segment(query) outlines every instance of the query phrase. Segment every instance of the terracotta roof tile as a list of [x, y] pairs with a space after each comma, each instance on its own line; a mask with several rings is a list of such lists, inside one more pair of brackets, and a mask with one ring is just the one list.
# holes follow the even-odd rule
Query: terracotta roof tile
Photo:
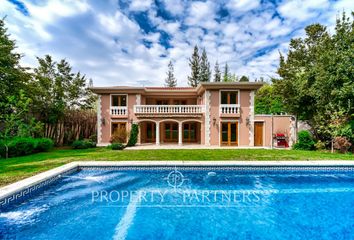
[[157, 90], [191, 90], [196, 88], [193, 87], [145, 87], [146, 89]]

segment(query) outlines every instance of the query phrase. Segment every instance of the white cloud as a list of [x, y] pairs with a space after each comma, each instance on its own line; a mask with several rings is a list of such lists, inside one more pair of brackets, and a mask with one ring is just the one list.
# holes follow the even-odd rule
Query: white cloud
[[291, 19], [291, 20], [304, 21], [317, 16], [319, 14], [318, 11], [319, 10], [323, 9], [328, 7], [329, 3], [327, 0], [315, 0], [311, 1], [299, 0], [290, 0], [292, 1], [287, 1], [283, 4], [281, 4], [278, 8], [278, 10], [283, 17]]
[[152, 0], [132, 0], [132, 2], [130, 4], [129, 9], [132, 11], [145, 11], [152, 7], [153, 5], [153, 4]]
[[114, 15], [110, 16], [106, 14], [98, 14], [97, 16], [102, 28], [106, 30], [111, 34], [124, 37], [125, 39], [127, 36], [136, 36], [140, 29], [138, 25], [132, 21], [127, 17], [119, 11], [116, 11]]
[[[215, 1], [164, 0], [162, 6], [168, 15], [166, 19], [158, 11], [157, 7], [151, 0], [129, 2], [125, 9], [114, 0], [102, 2], [92, 0], [62, 1], [56, 0], [39, 2], [26, 0], [24, 3], [28, 10], [29, 16], [22, 14], [13, 3], [6, 1], [1, 2], [0, 15], [7, 15], [6, 23], [12, 38], [17, 39], [18, 51], [26, 55], [22, 62], [27, 66], [36, 66], [36, 56], [50, 54], [56, 59], [65, 58], [72, 64], [75, 70], [79, 70], [94, 79], [94, 85], [162, 85], [165, 78], [168, 61], [173, 59], [175, 67], [175, 73], [179, 85], [186, 85], [189, 72], [188, 60], [195, 44], [206, 48], [212, 70], [217, 59], [222, 68], [227, 61], [232, 71], [239, 75], [246, 75], [252, 78], [275, 76], [279, 58], [278, 50], [286, 54], [289, 41], [292, 37], [302, 37], [304, 27], [316, 21], [333, 27], [336, 15], [344, 9], [349, 13], [353, 9], [351, 0], [342, 0], [334, 2], [328, 2], [324, 0], [312, 1], [290, 0], [278, 4], [255, 0], [231, 1], [225, 4]], [[148, 20], [141, 25], [131, 16], [139, 15], [141, 11], [147, 11]], [[227, 7], [230, 14], [222, 19], [218, 13], [223, 7]], [[160, 41], [168, 35], [169, 46], [163, 45]], [[148, 46], [143, 45], [145, 40], [149, 42]]]
[[185, 7], [184, 1], [182, 0], [163, 0], [163, 2], [167, 11], [171, 14], [177, 16], [175, 15], [180, 15], [184, 13]]
[[260, 1], [258, 0], [232, 0], [228, 2], [227, 6], [231, 11], [236, 12], [244, 12], [249, 11], [256, 8], [260, 6]]
[[215, 20], [215, 13], [216, 7], [214, 3], [215, 2], [209, 1], [204, 2], [196, 1], [190, 4], [187, 18], [185, 19], [185, 23], [190, 26], [197, 26], [202, 27], [208, 29], [212, 29], [216, 27], [217, 26], [217, 22]]

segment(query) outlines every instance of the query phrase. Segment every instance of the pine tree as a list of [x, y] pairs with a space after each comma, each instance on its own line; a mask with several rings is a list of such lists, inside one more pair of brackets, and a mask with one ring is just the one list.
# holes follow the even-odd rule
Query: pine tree
[[168, 65], [168, 69], [167, 76], [165, 80], [165, 86], [168, 87], [176, 87], [177, 85], [177, 81], [174, 75], [174, 69], [172, 61], [170, 61]]
[[220, 82], [221, 80], [221, 72], [219, 66], [218, 61], [216, 61], [214, 69], [214, 82]]
[[191, 69], [191, 76], [188, 76], [188, 83], [191, 87], [195, 87], [199, 84], [200, 78], [200, 59], [197, 44], [194, 48], [194, 50], [191, 58], [189, 58], [189, 65]]
[[200, 82], [210, 82], [211, 74], [210, 68], [210, 64], [208, 60], [207, 55], [205, 48], [203, 48], [202, 57], [201, 55], [200, 64], [200, 79], [199, 77]]
[[228, 82], [229, 80], [229, 76], [230, 72], [229, 74], [229, 68], [227, 63], [225, 63], [224, 73], [223, 78], [223, 82]]

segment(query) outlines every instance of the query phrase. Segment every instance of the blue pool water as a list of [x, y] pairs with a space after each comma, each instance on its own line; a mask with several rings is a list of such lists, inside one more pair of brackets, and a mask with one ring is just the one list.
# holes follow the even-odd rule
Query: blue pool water
[[9, 206], [0, 212], [0, 239], [210, 239], [354, 239], [354, 173], [349, 171], [305, 172], [242, 172], [230, 170], [181, 170], [177, 168], [177, 171], [165, 170], [82, 170], [63, 177], [25, 200]]

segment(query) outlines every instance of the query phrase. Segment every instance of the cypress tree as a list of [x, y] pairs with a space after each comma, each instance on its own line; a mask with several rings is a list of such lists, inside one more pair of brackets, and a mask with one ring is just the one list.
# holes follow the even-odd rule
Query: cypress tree
[[223, 82], [228, 82], [229, 80], [229, 68], [227, 63], [225, 63], [224, 73], [223, 78]]
[[218, 61], [216, 61], [214, 69], [214, 82], [220, 82], [221, 80], [221, 72], [219, 66]]
[[188, 83], [191, 87], [195, 87], [199, 84], [200, 78], [200, 59], [197, 45], [195, 45], [193, 53], [191, 58], [189, 58], [189, 65], [191, 69], [191, 76], [188, 76]]
[[203, 48], [202, 57], [201, 55], [200, 64], [200, 82], [210, 82], [211, 73], [210, 68], [210, 64], [208, 60], [207, 55], [205, 48]]
[[176, 87], [177, 85], [177, 81], [174, 75], [174, 69], [172, 61], [170, 61], [168, 65], [167, 78], [166, 76], [165, 82], [165, 86], [168, 87]]

